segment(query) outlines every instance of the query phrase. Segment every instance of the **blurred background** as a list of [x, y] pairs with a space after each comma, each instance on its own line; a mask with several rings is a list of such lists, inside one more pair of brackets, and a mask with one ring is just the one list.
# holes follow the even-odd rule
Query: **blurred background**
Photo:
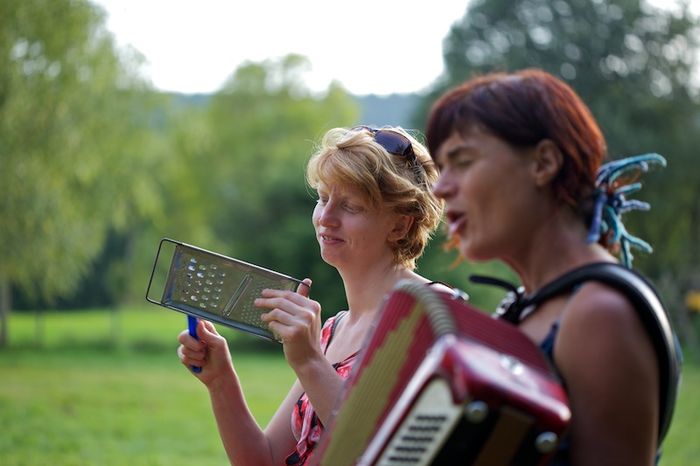
[[[652, 203], [651, 211], [626, 215], [627, 230], [654, 245], [653, 254], [636, 253], [634, 267], [656, 282], [680, 337], [686, 357], [684, 386], [662, 464], [692, 464], [700, 454], [694, 417], [700, 415], [700, 405], [688, 395], [700, 385], [700, 165], [696, 159], [700, 141], [700, 2], [628, 0], [483, 0], [439, 2], [409, 8], [398, 1], [380, 7], [361, 0], [334, 10], [323, 2], [260, 2], [254, 13], [210, 10], [209, 2], [132, 2], [73, 0], [1, 0], [0, 5], [0, 329], [0, 424], [0, 464], [226, 464], [203, 391], [178, 363], [175, 352], [177, 334], [186, 326], [182, 315], [145, 303], [144, 295], [159, 240], [166, 236], [314, 282], [312, 294], [328, 317], [346, 305], [341, 283], [334, 269], [321, 262], [310, 219], [315, 199], [304, 181], [304, 167], [318, 140], [328, 128], [358, 124], [399, 125], [422, 134], [428, 107], [447, 88], [478, 73], [538, 66], [566, 80], [587, 102], [606, 135], [611, 159], [654, 151], [667, 158], [668, 167], [648, 173], [636, 198]], [[263, 426], [293, 380], [276, 345], [225, 330], [253, 394], [250, 404]], [[503, 292], [470, 284], [468, 274], [483, 273], [514, 279], [500, 264], [454, 264], [455, 254], [441, 248], [445, 238], [440, 231], [419, 263], [420, 273], [467, 290], [476, 306], [491, 311]]]

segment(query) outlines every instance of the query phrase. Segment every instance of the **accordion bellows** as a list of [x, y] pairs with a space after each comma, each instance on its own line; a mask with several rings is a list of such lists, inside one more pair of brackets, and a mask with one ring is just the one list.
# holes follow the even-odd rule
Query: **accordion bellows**
[[312, 459], [311, 464], [327, 466], [360, 465], [446, 465], [450, 464], [501, 465], [543, 465], [551, 458], [571, 418], [565, 391], [538, 347], [514, 326], [490, 317], [450, 294], [438, 291], [423, 284], [408, 281], [400, 283], [386, 300], [346, 385], [341, 402]]

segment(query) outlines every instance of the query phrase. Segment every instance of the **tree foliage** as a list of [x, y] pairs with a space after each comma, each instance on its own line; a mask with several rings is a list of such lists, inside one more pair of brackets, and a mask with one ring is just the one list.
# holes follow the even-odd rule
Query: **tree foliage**
[[[222, 89], [198, 109], [187, 107], [186, 111], [172, 117], [170, 157], [158, 176], [164, 205], [163, 221], [144, 233], [146, 240], [138, 242], [139, 257], [152, 259], [159, 236], [168, 236], [302, 278], [311, 276], [314, 280], [313, 294], [328, 310], [344, 305], [344, 296], [339, 281], [332, 268], [321, 261], [311, 222], [315, 194], [308, 191], [304, 176], [306, 162], [315, 148], [314, 144], [327, 129], [336, 126], [348, 126], [357, 119], [358, 109], [351, 97], [340, 87], [333, 85], [321, 96], [311, 93], [300, 78], [309, 63], [303, 57], [291, 55], [281, 59], [245, 64], [238, 68]], [[144, 283], [134, 283], [135, 296], [141, 296]]]
[[[356, 103], [340, 86], [333, 85], [323, 94], [313, 94], [302, 81], [309, 62], [297, 55], [243, 65], [235, 71], [220, 92], [184, 106], [180, 98], [150, 91], [137, 77], [138, 57], [115, 49], [112, 39], [104, 30], [102, 13], [85, 0], [6, 0], [0, 18], [0, 182], [5, 194], [0, 198], [2, 261], [0, 265], [0, 290], [21, 287], [25, 296], [68, 297], [79, 283], [81, 296], [104, 297], [107, 303], [141, 300], [159, 238], [168, 236], [300, 277], [314, 278], [313, 295], [332, 313], [345, 304], [341, 285], [333, 269], [321, 261], [310, 220], [314, 196], [305, 185], [304, 168], [315, 142], [331, 127], [356, 124], [359, 113]], [[422, 128], [429, 104], [448, 87], [476, 74], [538, 66], [568, 80], [590, 106], [606, 134], [612, 158], [655, 150], [669, 159], [668, 169], [646, 176], [641, 196], [655, 206], [650, 213], [630, 215], [629, 230], [652, 242], [658, 251], [650, 256], [637, 255], [635, 265], [656, 278], [665, 275], [680, 297], [695, 275], [700, 282], [700, 172], [692, 157], [700, 142], [697, 90], [691, 79], [697, 67], [698, 23], [683, 4], [673, 11], [653, 8], [641, 0], [474, 0], [444, 40], [445, 71], [425, 99], [412, 127]], [[497, 296], [468, 285], [466, 275], [474, 271], [512, 277], [498, 264], [450, 266], [455, 256], [442, 250], [444, 235], [439, 232], [419, 263], [420, 273], [468, 289], [481, 307], [491, 306]]]
[[147, 210], [148, 189], [133, 172], [140, 162], [135, 152], [143, 147], [148, 124], [141, 111], [148, 100], [141, 97], [142, 86], [134, 71], [137, 57], [117, 55], [111, 38], [104, 30], [102, 13], [85, 0], [8, 0], [3, 3], [0, 19], [0, 183], [4, 190], [0, 200], [0, 215], [4, 219], [0, 232], [3, 259], [0, 263], [0, 282], [7, 291], [10, 284], [24, 289], [27, 295], [49, 299], [72, 290], [83, 277], [92, 259], [101, 251], [108, 228], [124, 224], [134, 209]]

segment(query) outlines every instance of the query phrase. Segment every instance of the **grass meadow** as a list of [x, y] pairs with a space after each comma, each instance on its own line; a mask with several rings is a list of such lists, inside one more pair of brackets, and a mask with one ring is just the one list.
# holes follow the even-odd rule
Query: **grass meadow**
[[[43, 466], [126, 465], [135, 466], [228, 465], [216, 428], [205, 388], [181, 366], [175, 354], [177, 334], [186, 327], [185, 315], [152, 306], [136, 310], [104, 311], [48, 312], [41, 314], [17, 313], [10, 316], [10, 346], [0, 351], [0, 466]], [[252, 410], [261, 425], [265, 426], [295, 377], [284, 361], [280, 346], [223, 328], [232, 345], [232, 353]], [[661, 466], [683, 466], [697, 464], [700, 457], [700, 398], [694, 395], [700, 391], [700, 365], [688, 362], [684, 369], [684, 378], [673, 424], [665, 445]]]

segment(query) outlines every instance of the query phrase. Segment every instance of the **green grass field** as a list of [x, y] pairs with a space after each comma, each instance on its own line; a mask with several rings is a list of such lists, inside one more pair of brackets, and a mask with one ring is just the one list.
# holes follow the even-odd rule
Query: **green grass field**
[[[37, 321], [32, 315], [14, 314], [10, 322], [10, 349], [0, 350], [0, 370], [3, 374], [0, 386], [0, 466], [61, 465], [184, 465], [223, 465], [228, 463], [219, 439], [206, 390], [179, 362], [175, 353], [177, 334], [186, 327], [185, 315], [154, 308], [135, 311], [121, 311], [114, 317], [105, 312], [46, 313], [42, 320], [42, 348], [34, 348], [37, 342]], [[295, 378], [281, 354], [281, 347], [254, 337], [231, 335], [241, 347], [244, 343], [259, 350], [233, 350], [235, 362], [252, 410], [261, 425], [265, 426]]]
[[[10, 347], [0, 351], [0, 427], [0, 466], [129, 465], [133, 466], [220, 465], [228, 464], [220, 442], [205, 388], [181, 366], [175, 354], [176, 336], [187, 325], [183, 315], [154, 307], [146, 309], [114, 312], [88, 311], [66, 313], [48, 312], [38, 321], [33, 314], [13, 314], [10, 321]], [[261, 425], [265, 426], [294, 379], [277, 345], [230, 331], [224, 332], [233, 342], [233, 356], [252, 410]], [[700, 427], [696, 423], [700, 413], [700, 399], [694, 396], [700, 389], [700, 366], [687, 364], [673, 425], [667, 439], [661, 465], [682, 466], [696, 464], [700, 455]]]

